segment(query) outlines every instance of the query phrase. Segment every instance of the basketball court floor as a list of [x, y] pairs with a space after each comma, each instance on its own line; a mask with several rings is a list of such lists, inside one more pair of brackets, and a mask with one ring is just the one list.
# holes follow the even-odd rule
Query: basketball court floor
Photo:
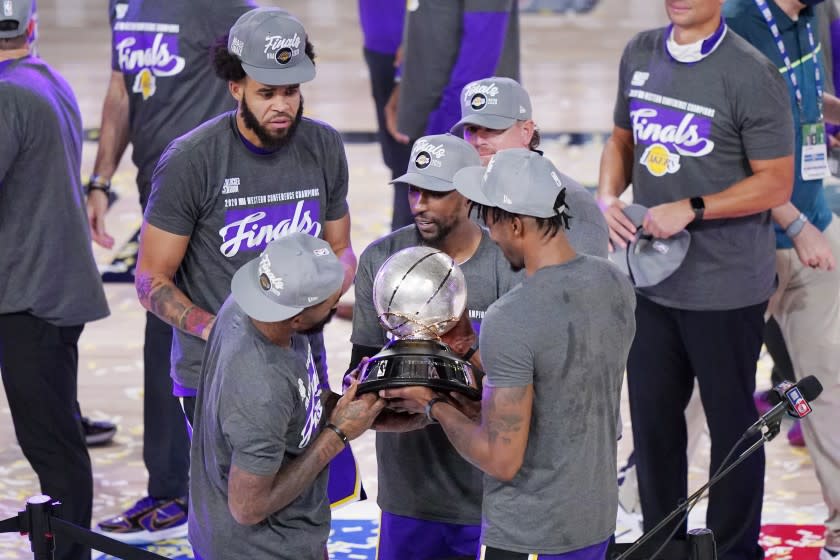
[[[543, 132], [546, 153], [562, 171], [588, 185], [595, 185], [603, 137], [610, 131], [618, 62], [623, 45], [638, 31], [665, 23], [663, 3], [655, 0], [603, 0], [588, 14], [527, 13], [522, 15], [522, 75], [533, 101], [535, 119]], [[119, 431], [112, 445], [91, 449], [95, 481], [94, 521], [117, 514], [145, 494], [146, 474], [142, 459], [142, 334], [144, 314], [131, 283], [105, 285], [112, 313], [107, 319], [88, 325], [80, 342], [79, 400], [85, 413], [96, 419], [107, 419], [119, 423]], [[351, 0], [275, 0], [262, 3], [281, 5], [302, 19], [316, 48], [318, 77], [302, 87], [308, 116], [324, 120], [343, 132], [373, 132], [375, 121], [355, 3]], [[66, 77], [76, 91], [86, 128], [98, 128], [102, 100], [110, 73], [109, 34], [106, 3], [102, 0], [39, 0], [39, 53]], [[815, 558], [819, 552], [825, 511], [807, 449], [790, 447], [783, 434], [768, 446], [764, 522], [767, 526], [763, 542], [772, 558]], [[388, 231], [391, 194], [377, 144], [348, 143], [353, 244], [358, 255], [367, 244]], [[373, 436], [369, 434], [352, 443], [370, 499], [336, 511], [330, 550], [332, 558], [374, 558], [378, 517]], [[4, 393], [0, 397], [0, 520], [16, 514], [28, 496], [38, 493], [38, 483], [16, 443]], [[121, 248], [138, 228], [141, 217], [133, 181], [135, 172], [127, 154], [113, 183], [121, 197], [108, 216], [108, 226]], [[326, 331], [332, 386], [337, 388], [350, 357], [350, 323], [335, 319]], [[26, 539], [14, 534], [0, 536], [0, 559], [32, 558]], [[703, 441], [692, 462], [690, 483], [694, 489], [707, 479], [708, 441]], [[186, 539], [161, 543], [150, 548], [166, 557], [191, 558]], [[625, 397], [624, 406], [625, 431], [618, 449], [621, 464], [633, 448]], [[631, 516], [619, 518], [620, 540], [632, 540], [638, 533]], [[91, 174], [96, 143], [86, 141], [82, 176]], [[764, 356], [759, 364], [758, 386], [768, 388], [770, 363]], [[96, 249], [97, 259], [104, 267], [119, 253]], [[703, 526], [704, 507], [702, 502], [691, 516], [691, 526]]]

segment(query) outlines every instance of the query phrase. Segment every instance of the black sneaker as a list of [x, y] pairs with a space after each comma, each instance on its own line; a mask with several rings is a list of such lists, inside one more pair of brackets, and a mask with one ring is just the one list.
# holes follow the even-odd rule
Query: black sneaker
[[156, 499], [149, 497], [145, 497], [135, 503], [135, 505], [118, 516], [99, 523], [97, 527], [97, 532], [114, 539], [131, 545], [143, 545], [165, 540], [187, 537], [187, 521], [188, 506], [186, 497], [171, 499]]
[[88, 447], [105, 445], [111, 442], [117, 431], [117, 426], [111, 422], [103, 421], [96, 421], [92, 420], [87, 417], [81, 416], [81, 422], [85, 437], [85, 442]]

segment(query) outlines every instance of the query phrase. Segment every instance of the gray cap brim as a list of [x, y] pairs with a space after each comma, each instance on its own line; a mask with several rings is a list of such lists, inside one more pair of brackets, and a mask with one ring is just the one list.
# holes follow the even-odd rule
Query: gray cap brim
[[450, 129], [450, 132], [457, 135], [462, 135], [463, 129], [466, 125], [471, 124], [494, 130], [506, 130], [515, 124], [517, 120], [512, 118], [493, 115], [470, 114], [463, 118]]
[[[672, 275], [682, 264], [690, 247], [691, 237], [689, 231], [683, 230], [678, 232], [666, 240], [648, 239], [638, 236], [636, 242], [630, 246], [629, 265], [632, 270], [635, 287], [642, 288], [656, 286]], [[668, 250], [667, 257], [656, 250], [652, 255], [647, 246], [657, 242], [666, 243]], [[634, 248], [647, 256], [634, 254]]]
[[389, 184], [400, 183], [405, 183], [426, 190], [438, 192], [449, 192], [455, 190], [455, 186], [451, 183], [436, 177], [413, 172], [409, 172], [389, 182]]
[[648, 208], [636, 203], [625, 206], [622, 211], [625, 215], [637, 228], [642, 227], [646, 214], [647, 216]]
[[278, 304], [263, 294], [256, 281], [259, 274], [259, 259], [254, 259], [239, 269], [234, 275], [231, 282], [231, 291], [234, 299], [249, 317], [264, 322], [279, 322], [295, 316], [303, 310], [302, 308], [291, 307]]
[[483, 178], [487, 168], [480, 166], [471, 166], [460, 170], [453, 176], [453, 182], [456, 190], [465, 197], [470, 200], [483, 206], [494, 207], [496, 206], [484, 193], [482, 189]]
[[285, 68], [262, 68], [241, 62], [242, 67], [246, 74], [254, 80], [263, 84], [271, 86], [278, 86], [299, 84], [311, 81], [315, 78], [316, 73], [315, 66], [309, 58], [305, 56], [294, 66]]

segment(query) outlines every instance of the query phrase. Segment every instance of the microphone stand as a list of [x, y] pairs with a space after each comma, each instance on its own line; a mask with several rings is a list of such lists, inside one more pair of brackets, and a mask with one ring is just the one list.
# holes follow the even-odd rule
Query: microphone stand
[[[738, 456], [736, 460], [722, 471], [714, 475], [710, 480], [684, 501], [650, 531], [645, 534], [618, 556], [613, 556], [614, 560], [626, 560], [636, 551], [647, 543], [669, 523], [692, 506], [694, 501], [698, 499], [711, 487], [765, 444], [775, 438], [780, 433], [781, 418], [766, 423], [759, 439]], [[706, 558], [698, 558], [695, 560], [706, 560]]]

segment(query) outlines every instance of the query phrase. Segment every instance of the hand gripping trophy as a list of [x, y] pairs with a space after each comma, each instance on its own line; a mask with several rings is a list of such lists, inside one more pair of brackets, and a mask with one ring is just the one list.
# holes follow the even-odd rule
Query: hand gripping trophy
[[405, 249], [394, 254], [381, 266], [374, 280], [373, 298], [380, 322], [394, 337], [380, 352], [369, 360], [360, 375], [359, 394], [385, 389], [417, 385], [427, 386], [442, 392], [457, 391], [477, 401], [481, 398], [472, 366], [454, 353], [440, 338], [457, 324], [466, 306], [466, 285], [464, 276], [460, 268], [450, 256], [440, 250], [420, 246]]

